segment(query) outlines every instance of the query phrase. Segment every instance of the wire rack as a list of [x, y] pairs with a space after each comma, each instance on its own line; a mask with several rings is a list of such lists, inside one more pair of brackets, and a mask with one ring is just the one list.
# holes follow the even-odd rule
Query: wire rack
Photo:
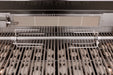
[[[33, 29], [15, 29], [15, 36], [14, 43], [12, 43], [19, 47], [26, 47], [24, 46], [29, 47], [33, 47], [34, 45], [34, 47], [38, 46], [43, 45], [43, 43], [39, 43], [35, 42], [33, 44], [33, 40], [42, 39], [46, 39], [51, 40], [55, 39], [60, 40], [58, 39], [62, 40], [63, 38], [63, 40], [68, 39], [73, 41], [69, 48], [95, 48], [98, 47], [99, 41], [98, 43], [98, 39], [95, 38], [98, 38], [98, 32], [93, 31], [95, 30], [83, 29], [76, 29], [72, 31], [74, 32], [69, 32], [72, 30], [67, 29], [66, 31], [62, 31], [62, 28], [46, 28], [48, 29], [44, 28], [39, 28], [35, 29], [31, 28]], [[92, 36], [92, 39], [90, 39], [91, 38]], [[89, 35], [89, 38], [88, 37]], [[18, 39], [19, 38], [21, 39]], [[71, 46], [72, 45], [74, 46]], [[79, 47], [78, 46], [79, 44]]]

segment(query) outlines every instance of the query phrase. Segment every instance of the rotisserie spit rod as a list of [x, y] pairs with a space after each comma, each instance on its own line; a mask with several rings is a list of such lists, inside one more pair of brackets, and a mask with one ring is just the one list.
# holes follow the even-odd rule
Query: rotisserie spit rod
[[27, 36], [29, 37], [25, 36], [27, 37], [23, 36], [19, 37], [21, 36], [17, 37], [12, 36], [10, 37], [0, 37], [0, 40], [43, 40], [43, 39], [47, 40], [51, 39], [64, 40], [94, 40], [92, 39], [99, 40], [113, 40], [113, 36], [41, 36], [33, 37], [33, 36], [31, 37]]

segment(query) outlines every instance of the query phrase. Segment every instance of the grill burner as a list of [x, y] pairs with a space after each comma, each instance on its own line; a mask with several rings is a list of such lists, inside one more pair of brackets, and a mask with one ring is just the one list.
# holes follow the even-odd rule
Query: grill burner
[[[86, 40], [89, 42], [85, 43], [84, 40], [65, 40], [67, 39], [61, 40], [46, 40], [42, 39], [44, 40], [26, 40], [20, 41], [22, 40], [16, 40], [15, 45], [14, 43], [13, 45], [14, 41], [4, 40], [0, 41], [0, 75], [42, 75], [113, 75], [113, 40], [99, 40], [99, 46], [96, 48], [94, 48], [93, 43], [92, 45], [93, 40]], [[18, 36], [38, 36], [70, 36], [91, 36], [94, 34], [90, 33], [81, 33], [65, 32], [65, 29], [56, 28], [52, 27], [54, 28], [44, 28], [40, 30], [40, 33], [44, 33], [42, 34], [29, 34], [23, 33]], [[6, 33], [2, 32], [1, 34], [0, 32], [0, 36], [15, 36], [15, 33]], [[99, 33], [100, 36], [112, 36], [113, 34], [111, 33]], [[17, 46], [17, 45], [19, 42], [23, 44], [23, 43], [27, 43], [30, 45], [24, 46]], [[86, 47], [86, 48], [83, 47], [84, 45], [91, 46], [90, 48]], [[33, 45], [29, 44], [30, 43], [34, 44]]]

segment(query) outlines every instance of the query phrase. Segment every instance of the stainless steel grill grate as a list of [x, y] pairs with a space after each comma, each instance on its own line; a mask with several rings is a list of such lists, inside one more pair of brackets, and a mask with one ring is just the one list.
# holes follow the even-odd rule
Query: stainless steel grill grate
[[[4, 40], [0, 41], [0, 75], [113, 75], [113, 40], [99, 40], [99, 46], [96, 48], [95, 49], [94, 44], [92, 44], [94, 40], [87, 40], [86, 44], [84, 40], [66, 39], [59, 40], [51, 39], [42, 39], [44, 40], [38, 39], [40, 40], [26, 40], [20, 41], [22, 40], [16, 40], [16, 46], [14, 43], [13, 45], [14, 41], [8, 41]], [[65, 29], [61, 28], [57, 28], [53, 27], [54, 28], [42, 28], [42, 30], [40, 29], [41, 32], [45, 34], [41, 36], [87, 36], [85, 37], [95, 35], [91, 33], [80, 33], [66, 32], [62, 31]], [[43, 44], [41, 45], [32, 45], [30, 44], [26, 46], [17, 46], [17, 42], [26, 43]], [[2, 33], [4, 32], [0, 33], [0, 36], [15, 36], [15, 33]], [[105, 36], [112, 36], [113, 34], [111, 33], [100, 33], [98, 34], [104, 37]], [[36, 36], [33, 34], [28, 34], [20, 33], [19, 37], [20, 36]], [[84, 45], [87, 45], [87, 47], [84, 47]], [[38, 33], [38, 36], [40, 36], [40, 35]], [[72, 47], [74, 48], [69, 48]], [[81, 44], [82, 42], [82, 46]]]

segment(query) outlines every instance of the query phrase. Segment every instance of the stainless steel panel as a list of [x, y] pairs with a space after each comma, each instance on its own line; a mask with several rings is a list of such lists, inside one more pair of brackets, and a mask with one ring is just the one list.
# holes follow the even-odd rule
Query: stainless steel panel
[[113, 13], [104, 13], [101, 18], [100, 23], [101, 26], [113, 26]]

